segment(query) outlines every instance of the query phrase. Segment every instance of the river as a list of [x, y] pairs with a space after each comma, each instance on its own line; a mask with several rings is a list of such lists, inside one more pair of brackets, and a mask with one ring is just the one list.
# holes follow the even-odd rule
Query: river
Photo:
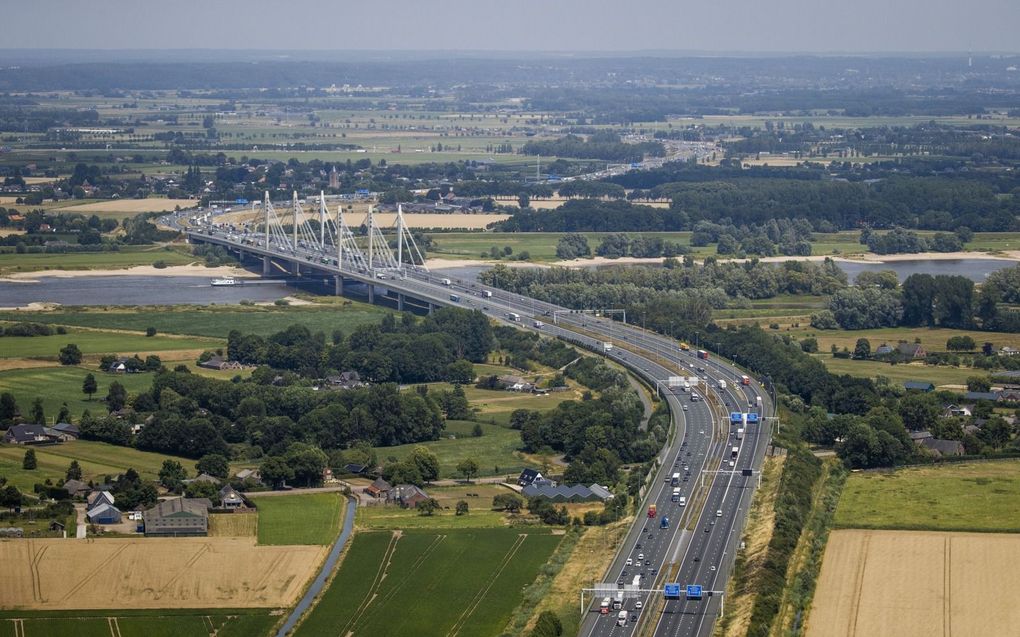
[[[218, 287], [210, 286], [211, 277], [181, 276], [91, 276], [69, 277], [49, 276], [41, 273], [35, 281], [0, 280], [0, 307], [24, 306], [34, 302], [47, 302], [70, 306], [83, 305], [110, 305], [235, 304], [243, 300], [266, 302], [285, 297], [295, 290], [283, 280], [244, 279], [242, 285]], [[991, 272], [1016, 265], [1016, 261], [988, 259], [960, 259], [956, 260], [926, 260], [894, 261], [883, 263], [837, 262], [851, 280], [862, 271], [893, 270], [902, 282], [909, 274], [918, 273], [963, 275], [980, 284]], [[489, 266], [474, 266], [442, 270], [446, 275], [462, 279], [473, 279]], [[313, 278], [302, 282], [300, 287], [310, 292], [328, 292], [329, 281]]]
[[62, 305], [109, 305], [238, 304], [241, 300], [272, 301], [286, 296], [292, 292], [284, 282], [251, 280], [236, 286], [210, 286], [211, 277], [181, 276], [132, 276], [128, 275], [63, 277], [40, 275], [37, 280], [27, 281], [0, 280], [0, 307], [24, 306], [34, 302], [58, 303]]

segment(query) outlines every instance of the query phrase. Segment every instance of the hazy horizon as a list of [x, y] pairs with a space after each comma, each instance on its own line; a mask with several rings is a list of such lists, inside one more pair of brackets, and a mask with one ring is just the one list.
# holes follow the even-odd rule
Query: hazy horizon
[[[75, 0], [45, 0], [5, 7], [7, 23], [27, 26], [5, 33], [4, 50], [187, 51], [191, 50], [394, 53], [504, 54], [743, 55], [754, 54], [881, 55], [972, 53], [1016, 53], [1020, 47], [1015, 28], [1020, 22], [1020, 4], [1006, 0], [974, 0], [965, 4], [952, 0], [861, 0], [852, 4], [823, 6], [803, 0], [691, 2], [662, 0], [635, 0], [625, 4], [603, 0], [562, 0], [553, 4], [531, 0], [513, 4], [488, 0], [447, 0], [434, 4], [411, 0], [394, 0], [384, 5], [340, 5], [322, 0], [297, 0], [284, 5], [266, 0], [219, 0], [214, 3], [182, 0], [156, 13], [140, 10], [137, 2], [114, 0], [86, 4]], [[962, 9], [978, 19], [961, 20]]]

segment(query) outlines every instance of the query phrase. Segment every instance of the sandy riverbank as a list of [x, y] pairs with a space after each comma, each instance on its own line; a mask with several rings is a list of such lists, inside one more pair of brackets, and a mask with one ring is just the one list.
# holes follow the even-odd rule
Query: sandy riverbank
[[[758, 260], [764, 263], [780, 263], [791, 261], [823, 262], [827, 257], [839, 262], [874, 264], [910, 261], [941, 261], [946, 260], [979, 259], [1003, 261], [1020, 261], [1020, 251], [1009, 251], [993, 253], [985, 252], [967, 252], [962, 251], [945, 253], [930, 252], [911, 254], [893, 254], [889, 255], [863, 254], [846, 256], [824, 255], [759, 257]], [[663, 262], [663, 258], [649, 258], [627, 257], [612, 259], [601, 257], [587, 258], [553, 262], [551, 266], [570, 267], [590, 267], [612, 265], [657, 265]], [[719, 262], [745, 262], [751, 259], [725, 259], [719, 259]], [[469, 265], [492, 265], [492, 262], [476, 261]], [[702, 262], [703, 258], [696, 261]]]
[[47, 270], [13, 273], [0, 277], [0, 280], [27, 282], [32, 282], [44, 277], [70, 278], [106, 276], [151, 276], [180, 277], [189, 276], [214, 278], [219, 277], [248, 278], [255, 278], [259, 276], [240, 268], [227, 266], [209, 267], [195, 263], [187, 265], [171, 266], [164, 268], [157, 268], [151, 265], [144, 265], [121, 269]]

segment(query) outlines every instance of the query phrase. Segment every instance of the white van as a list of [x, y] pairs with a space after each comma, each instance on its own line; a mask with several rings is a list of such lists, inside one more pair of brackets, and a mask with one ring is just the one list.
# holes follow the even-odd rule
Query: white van
[[627, 611], [621, 609], [618, 614], [617, 625], [620, 626], [625, 626], [627, 622]]
[[452, 284], [451, 280], [447, 278], [443, 278], [442, 280], [441, 278], [441, 284], [445, 286], [451, 286]]
[[686, 497], [681, 496], [678, 502], [680, 507], [686, 506]]

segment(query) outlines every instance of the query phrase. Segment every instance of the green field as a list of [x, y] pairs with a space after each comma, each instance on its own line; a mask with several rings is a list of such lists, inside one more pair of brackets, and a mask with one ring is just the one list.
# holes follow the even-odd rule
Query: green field
[[345, 499], [338, 493], [323, 493], [284, 495], [279, 495], [275, 494], [254, 498], [258, 511], [258, 543], [269, 545], [327, 545], [333, 542], [340, 530]]
[[[153, 373], [114, 374], [77, 366], [61, 366], [57, 367], [41, 367], [0, 371], [0, 392], [10, 392], [14, 395], [23, 416], [28, 418], [35, 397], [42, 398], [45, 416], [50, 419], [56, 418], [63, 403], [67, 404], [75, 421], [86, 408], [94, 415], [106, 413], [106, 406], [102, 400], [107, 394], [110, 384], [115, 381], [121, 383], [128, 392], [129, 400], [140, 392], [151, 388]], [[87, 373], [93, 373], [98, 385], [98, 391], [90, 402], [82, 391], [82, 385]]]
[[860, 472], [851, 474], [843, 491], [835, 516], [835, 526], [847, 528], [914, 529], [948, 531], [1020, 532], [1020, 521], [1015, 513], [1020, 510], [1020, 459], [969, 463], [949, 463], [927, 467], [910, 467], [891, 472]]
[[101, 481], [103, 476], [123, 473], [128, 468], [133, 468], [146, 480], [156, 480], [163, 461], [170, 458], [178, 460], [192, 476], [196, 475], [194, 460], [138, 450], [128, 447], [120, 447], [101, 442], [80, 440], [60, 444], [35, 448], [38, 464], [37, 469], [29, 471], [22, 469], [22, 462], [26, 449], [21, 446], [0, 444], [0, 473], [21, 490], [31, 493], [33, 485], [50, 479], [56, 484], [63, 484], [66, 470], [72, 460], [77, 460], [82, 468], [84, 481]]
[[[510, 518], [508, 514], [490, 509], [492, 501], [496, 495], [510, 492], [506, 487], [497, 484], [473, 482], [446, 486], [427, 485], [425, 491], [443, 507], [431, 516], [421, 516], [416, 510], [378, 501], [358, 507], [356, 521], [358, 529], [424, 529], [505, 528]], [[468, 515], [455, 516], [456, 503], [462, 499], [470, 505]]]
[[22, 254], [6, 253], [0, 254], [0, 275], [16, 272], [27, 272], [49, 270], [120, 269], [141, 265], [151, 265], [157, 261], [163, 261], [169, 265], [185, 265], [200, 260], [194, 256], [177, 250], [168, 250], [158, 246], [126, 246], [115, 252], [45, 254]]
[[357, 325], [379, 322], [388, 309], [352, 301], [345, 305], [342, 300], [336, 303], [321, 302], [311, 306], [274, 307], [218, 307], [172, 306], [65, 309], [51, 312], [0, 312], [0, 320], [18, 320], [98, 328], [144, 331], [149, 326], [155, 327], [159, 333], [164, 333], [225, 338], [231, 329], [236, 329], [265, 336], [284, 329], [295, 323], [305, 325], [314, 331], [324, 331], [328, 335], [336, 328], [348, 333]]
[[948, 385], [965, 385], [968, 377], [987, 375], [987, 371], [971, 368], [925, 365], [918, 363], [893, 365], [876, 361], [862, 361], [834, 358], [827, 353], [818, 356], [830, 372], [861, 377], [876, 378], [882, 375], [897, 385], [910, 380], [930, 382], [937, 386]]
[[53, 637], [206, 637], [214, 633], [219, 637], [247, 637], [268, 635], [271, 628], [278, 620], [269, 609], [211, 610], [128, 610], [106, 611], [83, 610], [56, 612], [34, 611], [5, 611], [0, 614], [0, 636]]
[[68, 334], [47, 336], [21, 337], [6, 336], [0, 338], [0, 358], [51, 358], [56, 361], [60, 349], [70, 343], [75, 343], [84, 355], [112, 353], [116, 354], [131, 355], [137, 352], [161, 352], [173, 350], [213, 349], [226, 344], [222, 341], [209, 339], [187, 338], [169, 338], [162, 336], [147, 337], [141, 334], [133, 334], [85, 330], [68, 330]]
[[[531, 261], [558, 261], [555, 252], [557, 243], [563, 233], [543, 232], [513, 233], [481, 232], [460, 232], [458, 233], [435, 233], [431, 235], [434, 245], [429, 251], [429, 257], [464, 258], [479, 258], [482, 252], [487, 252], [493, 245], [500, 249], [504, 246], [510, 246], [516, 255], [525, 250], [529, 252]], [[691, 232], [649, 232], [647, 233], [626, 233], [631, 236], [659, 237], [689, 247]], [[612, 233], [586, 232], [581, 234], [587, 237], [593, 252], [604, 236]], [[694, 249], [694, 255], [706, 255], [715, 254], [714, 245]]]
[[297, 637], [405, 635], [445, 637], [449, 635], [498, 635], [504, 628], [511, 613], [520, 601], [522, 589], [532, 582], [561, 539], [545, 529], [535, 529], [523, 534], [517, 529], [467, 529], [436, 532], [412, 530], [404, 532], [398, 537], [388, 532], [363, 532], [356, 535], [329, 588], [295, 633]]
[[480, 475], [486, 476], [513, 473], [519, 473], [521, 469], [536, 466], [518, 455], [518, 451], [522, 445], [519, 431], [496, 425], [479, 423], [484, 434], [479, 437], [472, 437], [472, 431], [476, 422], [451, 420], [446, 423], [445, 435], [455, 435], [456, 439], [445, 438], [435, 441], [387, 447], [377, 447], [376, 452], [381, 462], [387, 462], [390, 458], [403, 459], [417, 446], [425, 446], [435, 453], [439, 459], [440, 467], [440, 478], [460, 477], [456, 470], [456, 464], [467, 458], [473, 458], [479, 463]]

